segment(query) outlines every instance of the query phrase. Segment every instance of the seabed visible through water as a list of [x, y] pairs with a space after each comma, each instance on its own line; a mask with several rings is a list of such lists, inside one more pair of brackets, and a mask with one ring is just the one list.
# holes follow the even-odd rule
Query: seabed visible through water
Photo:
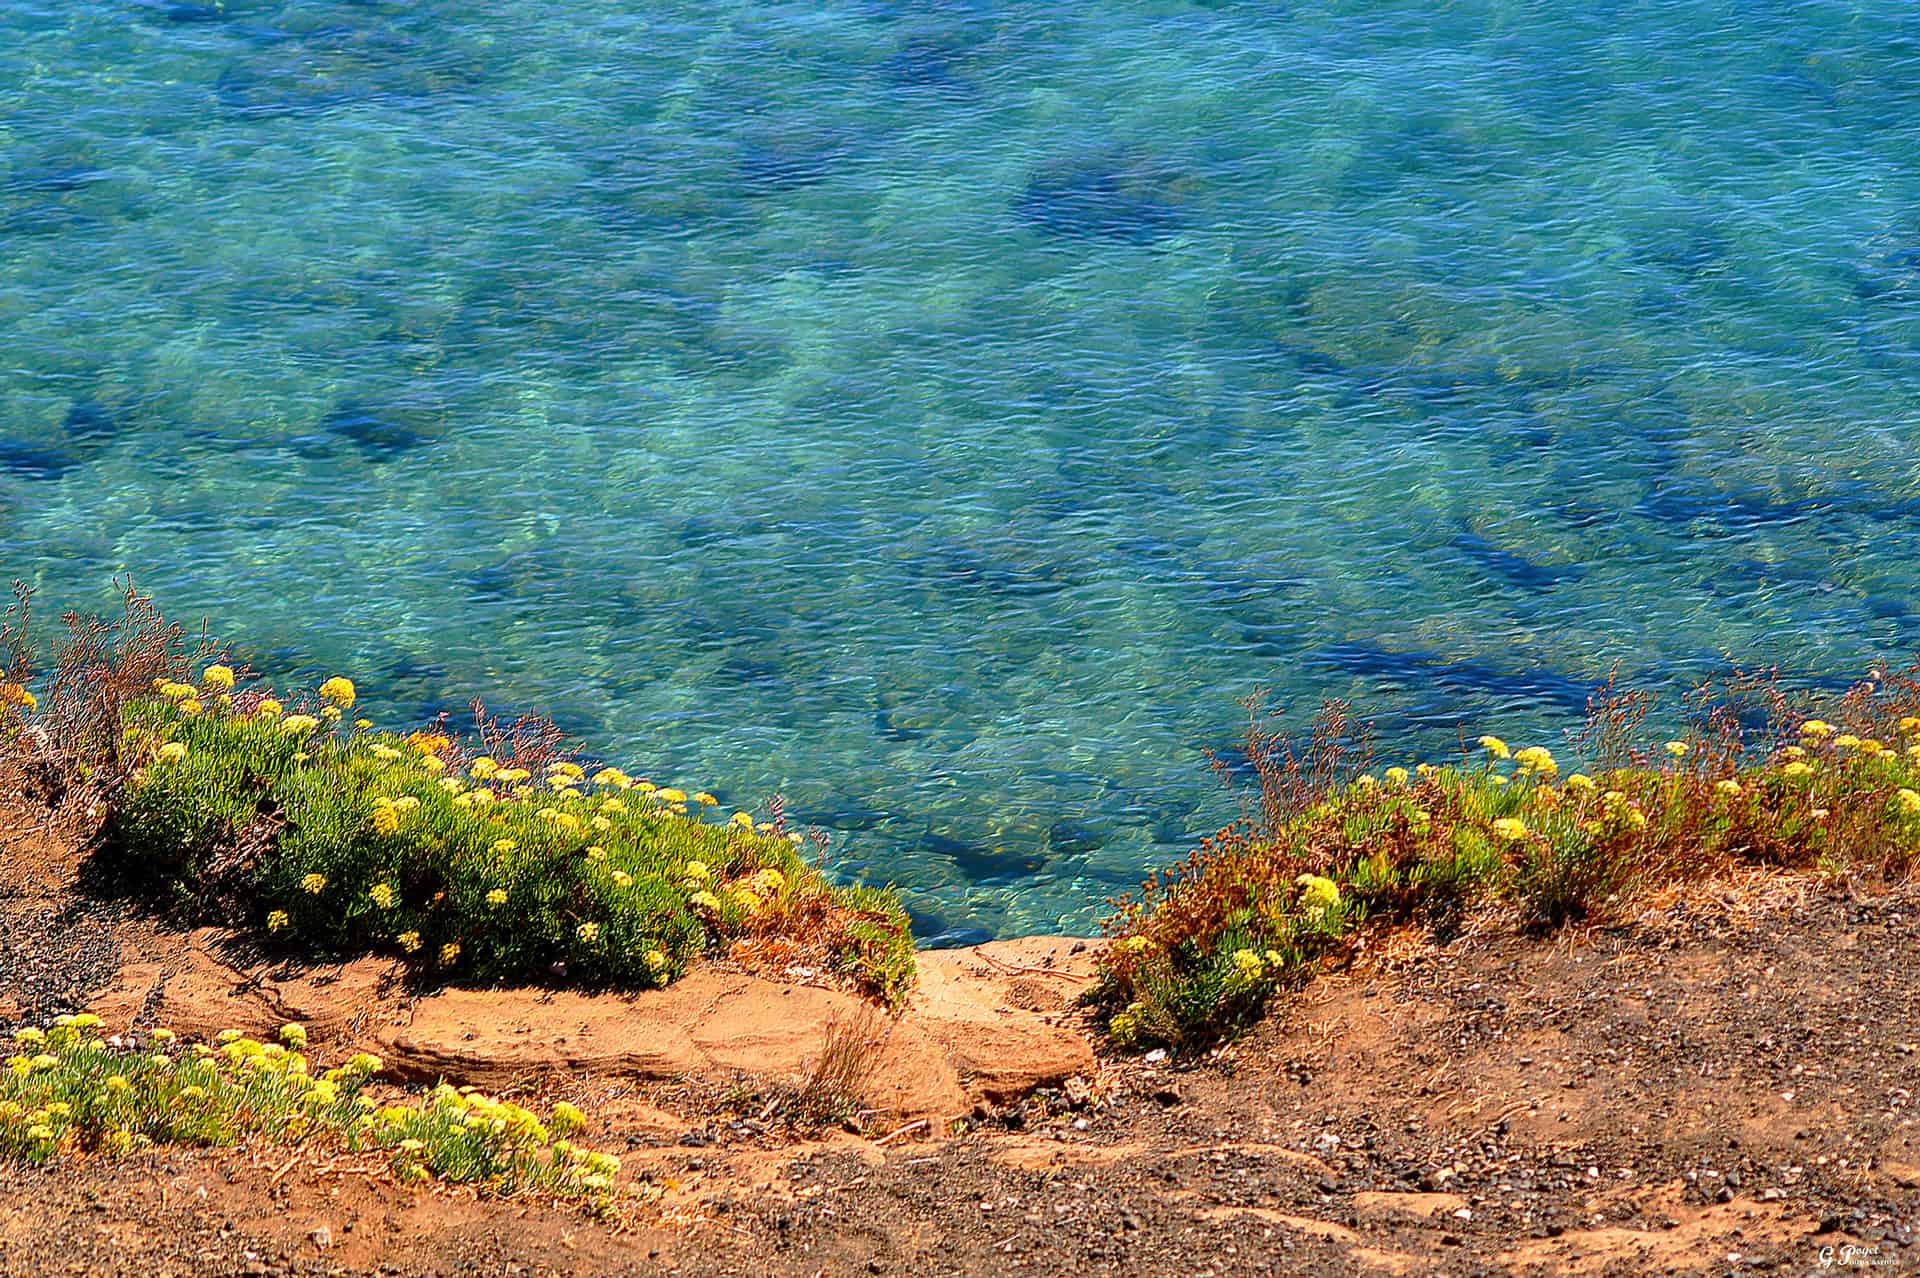
[[1200, 752], [1230, 744], [1251, 690], [1303, 713], [1324, 696], [1352, 696], [1408, 761], [1487, 728], [1557, 744], [1607, 670], [1674, 691], [1735, 661], [1833, 682], [1920, 644], [1912, 577], [1920, 540], [1920, 16], [1908, 4], [1117, 3], [400, 3], [396, 0], [0, 1], [0, 565], [38, 585], [44, 608], [111, 606], [113, 573], [131, 570], [179, 617], [204, 616], [278, 678], [347, 671], [389, 722], [465, 707], [547, 708], [607, 757], [750, 804], [773, 792], [832, 833], [841, 870], [901, 883], [927, 934], [1090, 928], [1108, 897], [1234, 814]]

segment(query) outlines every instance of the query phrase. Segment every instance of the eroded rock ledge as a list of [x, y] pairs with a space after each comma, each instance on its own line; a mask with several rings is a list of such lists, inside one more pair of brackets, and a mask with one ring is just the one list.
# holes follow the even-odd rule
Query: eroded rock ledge
[[786, 1080], [805, 1074], [819, 1057], [832, 1027], [868, 1022], [880, 1040], [863, 1086], [865, 1103], [909, 1121], [962, 1115], [982, 1101], [1002, 1103], [1035, 1088], [1094, 1073], [1097, 1063], [1072, 1001], [1091, 979], [1095, 948], [1072, 938], [1034, 937], [919, 955], [919, 985], [902, 1016], [876, 1018], [866, 1003], [843, 991], [749, 974], [719, 964], [699, 966], [667, 989], [617, 995], [528, 988], [450, 989], [416, 997], [402, 985], [396, 964], [376, 959], [309, 968], [247, 963], [228, 953], [219, 932], [199, 931], [169, 960], [128, 964], [95, 1006], [116, 1031], [143, 1022], [201, 1036], [228, 1028], [268, 1035], [290, 1020], [305, 1025], [315, 1042], [373, 1051], [400, 1077], [498, 1088], [561, 1070], [651, 1081], [740, 1075]]

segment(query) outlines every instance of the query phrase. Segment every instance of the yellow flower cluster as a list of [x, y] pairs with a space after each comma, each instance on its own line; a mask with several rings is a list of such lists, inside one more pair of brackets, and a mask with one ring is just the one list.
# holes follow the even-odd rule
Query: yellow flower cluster
[[[259, 906], [267, 931], [422, 955], [450, 968], [464, 958], [479, 974], [512, 964], [499, 929], [528, 926], [575, 946], [584, 972], [610, 971], [648, 984], [677, 970], [686, 915], [670, 927], [659, 911], [678, 906], [714, 933], [767, 932], [768, 920], [795, 907], [796, 891], [814, 891], [811, 881], [791, 882], [792, 855], [785, 846], [770, 851], [753, 837], [771, 831], [745, 810], [730, 815], [723, 838], [710, 812], [728, 813], [714, 792], [655, 785], [614, 767], [514, 754], [518, 741], [472, 757], [444, 732], [378, 733], [363, 719], [351, 735], [331, 730], [358, 701], [353, 681], [336, 675], [319, 685], [311, 713], [292, 713], [254, 688], [240, 694], [235, 715], [233, 666], [208, 666], [196, 687], [162, 679], [150, 715], [206, 697], [209, 711], [193, 726], [161, 717], [139, 738], [161, 764], [196, 763], [180, 783], [216, 792], [237, 769], [254, 769], [251, 784], [314, 796], [323, 777], [288, 775], [288, 765], [341, 775], [337, 798], [308, 798], [327, 818], [296, 818], [282, 837], [291, 875], [276, 870]], [[355, 857], [335, 859], [322, 831], [350, 826], [363, 820]], [[691, 835], [673, 819], [712, 833]]]
[[1333, 880], [1324, 876], [1304, 873], [1296, 877], [1296, 884], [1300, 889], [1300, 898], [1302, 906], [1311, 913], [1320, 914], [1337, 905], [1340, 899], [1340, 889]]
[[1531, 746], [1515, 752], [1512, 757], [1524, 774], [1530, 774], [1550, 780], [1558, 774], [1558, 767], [1550, 752], [1545, 747]]

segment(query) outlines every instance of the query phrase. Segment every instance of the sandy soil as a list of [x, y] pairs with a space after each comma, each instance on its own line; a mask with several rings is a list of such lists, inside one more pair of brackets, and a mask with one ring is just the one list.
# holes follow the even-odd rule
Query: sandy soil
[[[1244, 1042], [1196, 1066], [1112, 1058], [1021, 1097], [979, 1101], [956, 1122], [867, 1115], [858, 1128], [800, 1135], [759, 1115], [777, 1081], [737, 1069], [668, 1079], [601, 1069], [552, 1070], [521, 1089], [582, 1100], [596, 1119], [591, 1142], [623, 1154], [636, 1198], [616, 1221], [596, 1221], [565, 1205], [401, 1188], [370, 1162], [273, 1148], [161, 1152], [114, 1162], [73, 1159], [42, 1170], [0, 1166], [0, 1274], [920, 1274], [1391, 1275], [1920, 1272], [1920, 1141], [1912, 1100], [1920, 1082], [1920, 894], [1778, 880], [1723, 887], [1663, 903], [1630, 928], [1536, 939], [1492, 933], [1436, 952], [1414, 947], [1315, 983]], [[166, 963], [186, 938], [79, 890], [72, 830], [17, 811], [0, 822], [0, 1023], [88, 1007], [132, 964]], [[1070, 1024], [1076, 976], [1009, 972], [980, 958], [1006, 1008]]]

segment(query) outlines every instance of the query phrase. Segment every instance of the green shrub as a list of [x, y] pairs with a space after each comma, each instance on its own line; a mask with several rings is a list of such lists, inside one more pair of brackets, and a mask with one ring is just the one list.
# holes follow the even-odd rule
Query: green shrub
[[256, 927], [268, 944], [290, 953], [337, 956], [389, 952], [428, 976], [488, 981], [565, 980], [626, 988], [664, 985], [702, 951], [818, 961], [874, 994], [897, 1002], [913, 977], [907, 917], [891, 891], [832, 886], [799, 856], [798, 841], [740, 811], [724, 822], [707, 819], [717, 801], [636, 780], [615, 767], [586, 771], [566, 758], [491, 757], [439, 733], [392, 734], [342, 722], [355, 694], [344, 678], [327, 681], [317, 701], [289, 708], [258, 689], [234, 695], [232, 671], [215, 664], [197, 686], [159, 678], [153, 692], [121, 706], [120, 792], [111, 806], [104, 842], [108, 866], [126, 882]]
[[[1473, 913], [1497, 910], [1532, 928], [1618, 915], [1645, 889], [1755, 865], [1904, 876], [1920, 861], [1920, 675], [1920, 668], [1860, 685], [1830, 712], [1848, 731], [1794, 709], [1767, 685], [1741, 684], [1696, 699], [1688, 735], [1651, 749], [1630, 744], [1649, 700], [1632, 694], [1602, 702], [1579, 742], [1597, 758], [1593, 775], [1567, 774], [1544, 747], [1513, 750], [1494, 736], [1480, 738], [1480, 759], [1342, 778], [1325, 760], [1343, 749], [1354, 770], [1366, 763], [1343, 707], [1332, 707], [1315, 730], [1314, 758], [1297, 758], [1285, 741], [1255, 722], [1248, 749], [1260, 781], [1259, 819], [1222, 830], [1182, 864], [1121, 901], [1106, 930], [1114, 938], [1090, 1001], [1107, 1013], [1110, 1035], [1123, 1046], [1197, 1051], [1250, 1025], [1274, 994], [1349, 951], [1364, 928], [1416, 926], [1442, 940]], [[1768, 713], [1751, 714], [1756, 697]]]

